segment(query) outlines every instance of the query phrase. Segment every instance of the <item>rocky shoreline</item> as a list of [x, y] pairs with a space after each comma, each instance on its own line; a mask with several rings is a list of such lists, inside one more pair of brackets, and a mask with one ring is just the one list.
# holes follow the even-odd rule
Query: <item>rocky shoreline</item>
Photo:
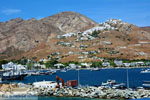
[[150, 90], [140, 89], [135, 90], [129, 89], [119, 89], [107, 88], [100, 86], [102, 87], [98, 87], [89, 86], [85, 87], [81, 87], [75, 88], [70, 87], [56, 88], [51, 89], [49, 88], [37, 88], [39, 89], [35, 88], [32, 90], [37, 91], [39, 96], [48, 96], [65, 97], [77, 97], [88, 98], [92, 98], [109, 99], [129, 99], [146, 98], [150, 98]]
[[0, 86], [0, 97], [5, 94], [18, 95], [24, 95], [28, 93], [29, 94], [34, 94], [38, 96], [46, 96], [63, 97], [73, 97], [90, 98], [108, 99], [133, 99], [146, 98], [150, 98], [150, 90], [145, 89], [141, 88], [137, 89], [120, 89], [110, 88], [102, 86], [97, 87], [91, 86], [83, 86], [77, 87], [71, 88], [73, 87], [67, 87], [55, 88], [51, 88], [49, 87], [45, 88], [39, 87], [39, 88], [32, 86], [34, 85], [20, 84], [4, 84]]

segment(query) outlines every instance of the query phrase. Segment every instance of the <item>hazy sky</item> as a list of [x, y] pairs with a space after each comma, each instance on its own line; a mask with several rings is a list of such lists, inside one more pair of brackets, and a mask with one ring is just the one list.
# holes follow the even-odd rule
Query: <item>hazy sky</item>
[[13, 18], [21, 17], [21, 18], [25, 19], [25, 20], [33, 17], [37, 19], [40, 19], [44, 17], [50, 16], [59, 12], [66, 11], [73, 11], [78, 12], [86, 16], [87, 16], [97, 22], [100, 23], [107, 20], [111, 18], [120, 19], [121, 19], [126, 22], [128, 22], [134, 24], [138, 26], [150, 26], [150, 0], [0, 0], [0, 21], [7, 21]]

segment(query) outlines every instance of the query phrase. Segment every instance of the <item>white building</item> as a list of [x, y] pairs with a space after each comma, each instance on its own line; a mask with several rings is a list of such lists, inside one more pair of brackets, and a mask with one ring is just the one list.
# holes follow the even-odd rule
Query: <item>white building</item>
[[[52, 88], [50, 89], [55, 88], [56, 88], [57, 84], [55, 81], [43, 81], [39, 82], [34, 82], [33, 85], [35, 88]], [[60, 86], [62, 86], [62, 83], [60, 83]]]
[[58, 68], [60, 68], [62, 65], [64, 68], [64, 65], [60, 63], [53, 65], [56, 66]]
[[123, 65], [123, 61], [121, 60], [116, 60], [113, 62], [117, 65], [115, 66], [122, 66]]
[[128, 67], [132, 64], [130, 63], [124, 63], [122, 64], [126, 67]]
[[104, 62], [103, 61], [102, 66], [106, 67], [110, 67], [110, 63], [108, 62]]
[[77, 65], [75, 64], [69, 64], [69, 67], [73, 69], [76, 69], [77, 67]]
[[87, 68], [91, 68], [89, 67], [93, 64], [89, 63], [81, 63], [81, 66], [85, 66]]
[[26, 66], [19, 64], [18, 65], [13, 63], [14, 62], [10, 62], [6, 64], [2, 64], [2, 69], [6, 71], [13, 70], [26, 70], [27, 66]]
[[141, 61], [135, 63], [138, 65], [142, 65], [141, 66], [145, 65], [145, 63]]

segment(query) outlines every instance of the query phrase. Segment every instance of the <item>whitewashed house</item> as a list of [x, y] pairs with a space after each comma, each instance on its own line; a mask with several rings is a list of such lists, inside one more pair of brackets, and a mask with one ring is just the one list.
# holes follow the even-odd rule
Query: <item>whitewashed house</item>
[[130, 63], [124, 63], [122, 64], [126, 67], [128, 67], [132, 64]]
[[15, 64], [12, 62], [10, 62], [6, 64], [2, 64], [2, 69], [6, 71], [13, 70], [26, 70], [27, 66], [26, 66], [19, 64]]
[[58, 69], [65, 66], [66, 65], [64, 65], [60, 63], [53, 65], [58, 68]]
[[81, 63], [81, 66], [85, 66], [87, 68], [91, 68], [89, 67], [93, 64], [91, 63]]
[[[57, 84], [55, 81], [43, 81], [39, 82], [34, 82], [33, 85], [34, 88], [48, 88], [53, 89], [51, 88], [56, 88]], [[62, 83], [60, 83], [60, 86], [62, 86]]]
[[114, 62], [116, 65], [117, 66], [122, 66], [123, 65], [123, 61], [121, 60], [114, 60]]
[[141, 61], [135, 63], [140, 66], [146, 65], [145, 64], [145, 63]]
[[108, 62], [102, 62], [102, 66], [106, 67], [110, 67], [110, 63]]
[[134, 67], [138, 65], [137, 64], [136, 62], [132, 62], [131, 64], [130, 62], [130, 66]]
[[35, 62], [34, 67], [37, 68], [45, 69], [47, 67], [44, 65], [42, 65], [38, 63], [36, 63]]
[[77, 67], [77, 65], [75, 64], [69, 64], [69, 67], [73, 69], [76, 69]]

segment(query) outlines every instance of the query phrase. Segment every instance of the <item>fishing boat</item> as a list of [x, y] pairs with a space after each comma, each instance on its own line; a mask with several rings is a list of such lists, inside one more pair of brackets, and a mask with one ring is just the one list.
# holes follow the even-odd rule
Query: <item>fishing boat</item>
[[59, 71], [61, 72], [66, 72], [66, 69], [62, 69], [62, 70]]
[[150, 69], [144, 69], [146, 70], [143, 70], [139, 73], [150, 73]]
[[43, 70], [39, 71], [39, 74], [42, 75], [51, 75], [56, 73], [56, 71], [52, 70]]
[[92, 68], [91, 71], [100, 71], [100, 68]]
[[56, 74], [56, 71], [54, 70], [38, 70], [40, 71], [36, 70], [30, 70], [32, 71], [28, 71], [28, 76], [33, 76], [46, 75], [51, 75]]
[[143, 81], [142, 85], [144, 89], [145, 88], [150, 88], [150, 81]]
[[104, 86], [106, 88], [125, 88], [125, 84], [123, 83], [118, 83], [114, 80], [106, 80], [108, 81], [104, 83], [102, 82], [101, 86]]
[[29, 75], [28, 74], [24, 72], [18, 71], [13, 72], [15, 71], [9, 71], [11, 72], [6, 72], [2, 74], [2, 80], [23, 80], [25, 76]]

